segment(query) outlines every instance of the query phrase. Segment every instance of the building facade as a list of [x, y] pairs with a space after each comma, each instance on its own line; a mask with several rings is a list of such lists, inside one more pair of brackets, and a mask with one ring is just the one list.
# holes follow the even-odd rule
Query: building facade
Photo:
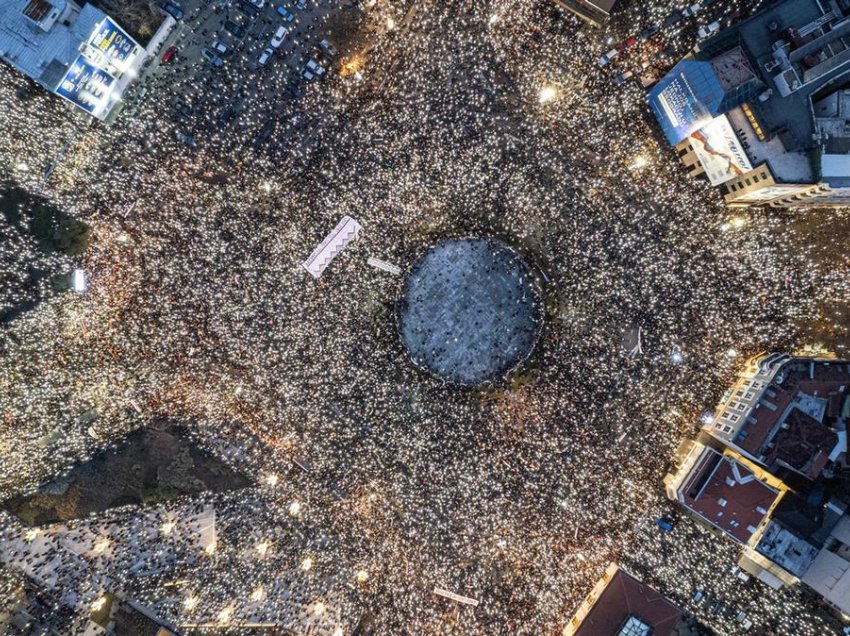
[[90, 3], [81, 7], [71, 0], [0, 0], [0, 58], [47, 89], [98, 119], [104, 119], [119, 99], [128, 82], [132, 80], [146, 57], [145, 49], [136, 42], [111, 18]]
[[721, 190], [729, 207], [768, 205], [775, 207], [817, 207], [850, 205], [850, 12], [850, 8], [843, 2], [822, 3], [817, 0], [783, 0], [702, 42], [650, 90], [646, 98], [667, 139], [692, 177], [704, 177]]
[[677, 454], [674, 469], [664, 479], [666, 495], [702, 521], [743, 546], [737, 566], [774, 588], [803, 582], [844, 615], [850, 615], [850, 521], [847, 502], [834, 497], [826, 483], [847, 464], [847, 423], [850, 418], [850, 363], [825, 357], [794, 356], [782, 353], [761, 354], [749, 360], [733, 386], [726, 392], [714, 414], [704, 419], [700, 439], [684, 441]]

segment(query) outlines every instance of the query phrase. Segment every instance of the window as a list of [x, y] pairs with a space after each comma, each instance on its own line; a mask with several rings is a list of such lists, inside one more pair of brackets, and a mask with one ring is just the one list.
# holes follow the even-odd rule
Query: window
[[25, 16], [36, 22], [43, 20], [53, 7], [52, 5], [44, 0], [30, 0], [23, 12]]
[[727, 500], [723, 498], [719, 498], [718, 500], [718, 504], [722, 507], [725, 507], [727, 503]]

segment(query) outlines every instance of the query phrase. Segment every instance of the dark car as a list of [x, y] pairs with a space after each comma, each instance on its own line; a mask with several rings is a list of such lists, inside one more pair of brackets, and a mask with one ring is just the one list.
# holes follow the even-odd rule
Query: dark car
[[239, 39], [243, 38], [246, 32], [245, 28], [230, 20], [226, 20], [224, 24], [224, 29], [229, 33], [235, 37]]
[[185, 103], [181, 102], [177, 105], [177, 109], [181, 116], [185, 117], [189, 117], [193, 112], [192, 107]]
[[668, 28], [676, 27], [683, 21], [684, 17], [680, 12], [676, 11], [667, 16], [663, 22], [663, 27]]
[[172, 2], [166, 2], [162, 7], [163, 10], [170, 15], [176, 20], [181, 20], [184, 16], [184, 12], [182, 8], [178, 5]]
[[220, 127], [222, 127], [229, 123], [235, 116], [236, 112], [234, 108], [229, 106], [222, 110], [217, 119]]
[[653, 25], [644, 30], [639, 34], [638, 39], [643, 42], [647, 41], [647, 40], [660, 31], [660, 27]]
[[171, 62], [174, 58], [178, 50], [176, 46], [170, 46], [165, 52], [162, 57], [162, 63], [167, 64]]
[[277, 12], [284, 20], [284, 21], [288, 23], [294, 21], [294, 16], [285, 6], [279, 6], [275, 8]]
[[250, 17], [253, 18], [257, 16], [260, 10], [254, 5], [246, 0], [239, 0], [237, 7], [238, 9]]

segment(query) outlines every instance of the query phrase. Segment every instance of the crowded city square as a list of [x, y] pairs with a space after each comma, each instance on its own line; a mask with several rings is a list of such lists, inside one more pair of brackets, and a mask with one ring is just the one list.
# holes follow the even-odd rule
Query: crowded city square
[[[682, 438], [696, 433], [748, 358], [760, 352], [823, 347], [846, 358], [850, 288], [845, 244], [850, 216], [841, 209], [794, 211], [767, 208], [731, 209], [707, 182], [687, 177], [650, 117], [641, 84], [617, 81], [597, 60], [613, 43], [662, 20], [674, 4], [636, 0], [623, 3], [606, 26], [595, 30], [547, 1], [501, 0], [312, 0], [283, 13], [267, 4], [256, 18], [233, 17], [235, 1], [193, 0], [105, 123], [48, 93], [4, 63], [0, 67], [0, 317], [0, 500], [32, 495], [105, 451], [116, 451], [133, 431], [168, 421], [251, 485], [137, 502], [119, 499], [77, 518], [67, 500], [57, 522], [33, 525], [7, 509], [0, 511], [0, 588], [5, 604], [24, 585], [48, 597], [43, 633], [92, 634], [91, 619], [114, 595], [133, 600], [181, 634], [559, 635], [609, 562], [618, 562], [680, 606], [697, 633], [742, 634], [741, 611], [752, 621], [751, 634], [840, 635], [843, 622], [797, 586], [777, 589], [730, 575], [737, 546], [676, 509], [660, 483]], [[86, 225], [85, 250], [46, 250], [21, 224], [44, 205]], [[696, 23], [637, 46], [631, 54], [669, 67], [692, 46]], [[419, 282], [429, 256], [464, 238], [483, 251], [472, 264], [449, 252], [436, 282]], [[284, 13], [294, 16], [288, 38], [270, 62], [257, 62]], [[709, 8], [717, 15], [748, 15], [762, 4], [719, 0]], [[459, 343], [489, 357], [483, 370], [454, 350]], [[672, 533], [658, 531], [661, 516], [676, 519]], [[352, 239], [334, 243], [349, 219]], [[312, 270], [324, 247], [336, 251]], [[244, 22], [246, 39], [227, 38]]]

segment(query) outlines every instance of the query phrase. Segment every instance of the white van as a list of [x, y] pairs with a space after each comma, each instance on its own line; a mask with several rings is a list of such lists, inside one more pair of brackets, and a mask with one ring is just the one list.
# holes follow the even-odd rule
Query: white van
[[288, 33], [287, 28], [283, 26], [279, 26], [272, 39], [271, 38], [270, 46], [275, 49], [279, 48], [284, 41]]

